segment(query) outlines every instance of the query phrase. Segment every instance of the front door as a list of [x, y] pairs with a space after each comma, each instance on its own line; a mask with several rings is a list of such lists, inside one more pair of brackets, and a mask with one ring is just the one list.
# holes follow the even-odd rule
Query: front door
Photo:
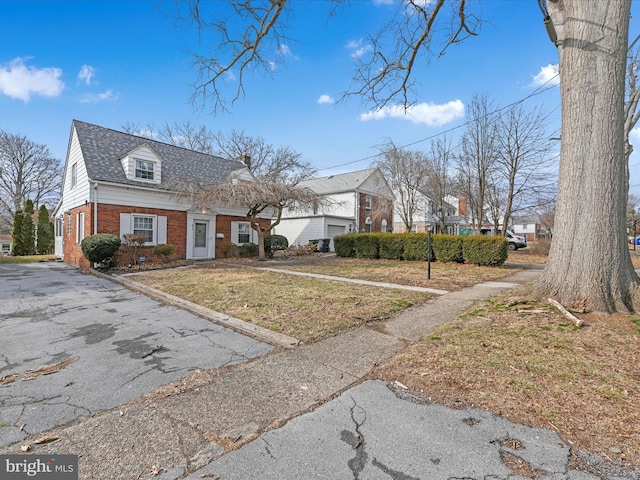
[[208, 253], [209, 221], [197, 221], [197, 219], [194, 223], [194, 231], [193, 258], [208, 258]]

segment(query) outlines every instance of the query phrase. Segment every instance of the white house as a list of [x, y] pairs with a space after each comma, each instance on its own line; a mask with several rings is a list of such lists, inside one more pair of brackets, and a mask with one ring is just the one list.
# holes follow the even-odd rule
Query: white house
[[[412, 216], [412, 224], [409, 231], [414, 232], [427, 232], [427, 227], [431, 227], [433, 232], [451, 234], [460, 234], [460, 228], [464, 228], [467, 224], [466, 218], [460, 215], [457, 206], [460, 203], [457, 197], [447, 196], [444, 206], [444, 231], [441, 227], [440, 222], [439, 208], [437, 200], [427, 193], [423, 191], [415, 191], [416, 205], [415, 211]], [[394, 205], [393, 230], [397, 233], [403, 233], [407, 231], [406, 225], [403, 219], [406, 215], [402, 213], [402, 206], [398, 200]], [[399, 193], [396, 193], [396, 200], [400, 197]], [[455, 201], [455, 205], [451, 203]]]
[[[354, 232], [372, 232], [391, 231], [393, 218], [392, 214], [394, 197], [393, 193], [379, 168], [375, 168], [312, 179], [301, 183], [299, 187], [308, 188], [321, 196], [323, 200], [316, 209], [303, 209], [293, 205], [283, 211], [280, 224], [275, 227], [274, 233], [285, 236], [291, 245], [303, 245], [317, 239], [332, 239], [338, 235]], [[331, 240], [329, 249], [333, 250], [333, 244]]]

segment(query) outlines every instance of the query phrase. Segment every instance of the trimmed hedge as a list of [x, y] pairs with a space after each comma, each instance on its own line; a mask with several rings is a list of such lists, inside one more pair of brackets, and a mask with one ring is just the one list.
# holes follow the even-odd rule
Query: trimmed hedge
[[354, 239], [357, 234], [343, 234], [345, 235], [340, 235], [333, 238], [334, 244], [334, 249], [337, 256], [342, 257], [354, 257], [355, 255]]
[[465, 262], [483, 266], [499, 266], [504, 264], [508, 256], [508, 242], [504, 237], [492, 236], [481, 236], [474, 236], [464, 237], [464, 241], [462, 245], [464, 258]]
[[466, 237], [451, 235], [437, 234], [432, 236], [432, 244], [434, 253], [437, 260], [441, 262], [450, 262], [463, 263], [465, 259], [463, 253], [463, 238], [470, 238]]
[[[407, 233], [402, 234], [403, 238], [404, 248], [403, 258], [406, 260], [421, 261], [428, 261], [428, 256], [427, 252], [428, 246], [428, 235], [424, 233]], [[436, 259], [433, 249], [433, 238], [432, 236], [431, 261], [435, 261]]]
[[368, 258], [375, 259], [379, 258], [379, 239], [377, 234], [359, 234], [354, 237], [354, 244], [355, 256], [358, 258]]
[[403, 258], [404, 248], [403, 236], [401, 235], [390, 233], [382, 233], [378, 236], [379, 244], [379, 258], [386, 259], [399, 260]]
[[[342, 257], [375, 258], [415, 261], [427, 261], [428, 235], [424, 233], [405, 233], [401, 234], [385, 233], [354, 233], [334, 237], [334, 243], [336, 255]], [[483, 236], [462, 236], [438, 234], [431, 236], [431, 242], [430, 261], [467, 263], [485, 266], [500, 266], [506, 261], [508, 253], [508, 244], [503, 237]]]
[[102, 233], [89, 236], [84, 238], [81, 243], [81, 249], [85, 258], [91, 262], [96, 263], [102, 263], [113, 258], [115, 254], [121, 246], [121, 239], [116, 235]]

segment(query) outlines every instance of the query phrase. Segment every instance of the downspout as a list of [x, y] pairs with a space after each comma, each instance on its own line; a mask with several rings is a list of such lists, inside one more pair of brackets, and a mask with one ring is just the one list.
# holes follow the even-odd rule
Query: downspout
[[360, 233], [360, 221], [359, 223], [360, 217], [360, 193], [358, 189], [356, 189], [355, 192], [355, 203], [354, 201], [355, 209], [355, 225], [356, 223], [355, 233]]
[[94, 235], [98, 233], [98, 218], [97, 214], [98, 210], [98, 184], [96, 181], [94, 184], [94, 210], [93, 215], [94, 219], [93, 224], [94, 226], [93, 231]]

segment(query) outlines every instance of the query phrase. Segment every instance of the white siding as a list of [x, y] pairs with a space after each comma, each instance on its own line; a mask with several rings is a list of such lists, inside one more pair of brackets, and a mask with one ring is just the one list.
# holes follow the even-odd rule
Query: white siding
[[98, 199], [100, 204], [105, 204], [129, 206], [163, 209], [185, 211], [190, 209], [192, 203], [184, 202], [179, 202], [172, 192], [167, 192], [142, 189], [131, 186], [118, 185], [98, 184]]
[[[72, 132], [67, 159], [65, 166], [65, 172], [63, 182], [62, 197], [59, 212], [64, 212], [76, 207], [83, 205], [90, 200], [90, 186], [88, 180], [86, 168], [75, 129], [75, 127]], [[71, 188], [71, 171], [74, 164], [76, 165], [76, 174], [77, 182], [75, 187]]]
[[[351, 219], [338, 218], [334, 217], [306, 217], [308, 218], [287, 219], [283, 219], [280, 224], [275, 227], [274, 233], [285, 236], [288, 240], [290, 245], [303, 245], [308, 244], [310, 240], [326, 238], [332, 239], [338, 232], [343, 233], [349, 233], [349, 226], [353, 223]], [[329, 248], [333, 249], [333, 243], [332, 241]]]

